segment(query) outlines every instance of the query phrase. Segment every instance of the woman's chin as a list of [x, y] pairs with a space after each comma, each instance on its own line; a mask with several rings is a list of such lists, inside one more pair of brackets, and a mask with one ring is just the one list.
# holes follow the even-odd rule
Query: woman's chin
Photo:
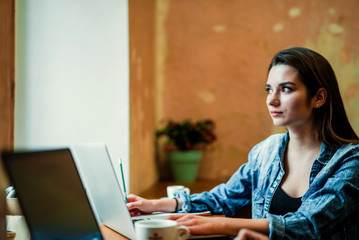
[[274, 126], [279, 127], [286, 127], [286, 125], [281, 121], [276, 121], [274, 120], [273, 122]]

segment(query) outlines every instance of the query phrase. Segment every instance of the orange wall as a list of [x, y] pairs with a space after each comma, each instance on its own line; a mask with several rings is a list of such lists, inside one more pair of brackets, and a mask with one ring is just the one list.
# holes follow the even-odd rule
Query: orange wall
[[211, 179], [226, 181], [247, 159], [247, 154], [254, 145], [274, 132], [285, 131], [274, 127], [266, 109], [264, 87], [269, 63], [273, 55], [281, 49], [296, 46], [308, 47], [321, 53], [330, 61], [337, 75], [348, 114], [355, 130], [359, 133], [359, 66], [359, 0], [304, 0], [300, 1], [280, 0], [260, 0], [254, 1], [236, 0], [132, 0], [129, 2], [130, 40], [130, 184], [131, 192], [140, 193], [158, 180], [170, 180], [168, 165], [163, 154], [156, 155], [153, 132], [161, 120], [168, 119], [181, 120], [187, 118], [197, 119], [212, 118], [217, 124], [218, 141], [206, 152], [200, 166], [198, 180]]
[[[274, 128], [266, 109], [264, 85], [266, 81], [267, 68], [272, 56], [281, 49], [296, 46], [308, 47], [321, 53], [330, 61], [337, 74], [349, 116], [357, 132], [359, 133], [359, 108], [357, 108], [359, 83], [359, 0], [326, 0], [306, 0], [300, 1], [278, 0], [260, 0], [256, 1], [234, 0], [157, 0], [156, 18], [155, 47], [156, 69], [155, 73], [156, 89], [156, 123], [163, 119], [181, 120], [185, 118], [199, 119], [210, 118], [216, 121], [218, 140], [206, 154], [200, 166], [199, 179], [214, 179], [227, 180], [240, 165], [246, 162], [248, 153], [253, 146], [271, 134], [281, 130]], [[169, 177], [164, 173], [164, 178]]]
[[154, 73], [155, 69], [154, 58], [155, 1], [141, 0], [129, 1], [130, 60], [130, 191], [137, 194], [148, 188], [158, 181], [158, 174], [155, 162], [154, 134], [155, 116], [155, 88]]

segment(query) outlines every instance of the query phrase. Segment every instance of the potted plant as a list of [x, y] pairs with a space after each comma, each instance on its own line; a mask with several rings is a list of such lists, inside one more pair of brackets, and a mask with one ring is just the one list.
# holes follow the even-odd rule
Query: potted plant
[[196, 177], [199, 163], [202, 157], [202, 150], [208, 145], [216, 140], [216, 136], [214, 133], [215, 123], [211, 120], [201, 120], [194, 122], [188, 119], [180, 122], [169, 120], [164, 127], [156, 131], [156, 137], [159, 138], [164, 136], [167, 138], [167, 142], [165, 143], [164, 148], [167, 152], [168, 157], [175, 182], [193, 182]]

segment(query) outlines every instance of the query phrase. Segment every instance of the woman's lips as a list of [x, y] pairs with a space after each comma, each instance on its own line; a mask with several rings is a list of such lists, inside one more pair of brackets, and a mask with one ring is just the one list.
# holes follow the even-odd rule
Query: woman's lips
[[283, 113], [279, 111], [270, 111], [272, 117], [277, 117], [281, 115]]

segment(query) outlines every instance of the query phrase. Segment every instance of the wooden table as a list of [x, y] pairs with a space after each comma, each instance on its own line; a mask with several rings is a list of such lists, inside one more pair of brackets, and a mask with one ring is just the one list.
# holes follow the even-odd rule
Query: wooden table
[[123, 236], [117, 232], [111, 229], [106, 226], [102, 225], [100, 225], [100, 230], [104, 239], [105, 240], [127, 240], [129, 239]]
[[[104, 240], [127, 240], [129, 239], [125, 237], [113, 230], [103, 225], [100, 225], [100, 229]], [[232, 239], [229, 237], [219, 237], [215, 238], [211, 238], [213, 240], [227, 240]], [[203, 240], [210, 238], [201, 238], [199, 238]]]
[[100, 225], [100, 230], [104, 239], [105, 240], [127, 240], [129, 239], [124, 236], [115, 231], [108, 227], [104, 225]]

